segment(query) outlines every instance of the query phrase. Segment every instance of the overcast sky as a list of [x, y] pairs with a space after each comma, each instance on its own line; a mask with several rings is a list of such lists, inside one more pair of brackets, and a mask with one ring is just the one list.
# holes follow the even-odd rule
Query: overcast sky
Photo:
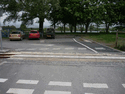
[[[18, 28], [19, 28], [21, 24], [22, 23], [18, 21], [14, 23], [15, 22], [6, 22], [5, 25], [3, 23], [3, 21], [7, 16], [3, 14], [2, 18], [1, 16], [0, 18], [0, 22], [2, 26], [6, 26], [10, 25], [9, 26], [13, 25], [17, 27]], [[32, 28], [38, 28], [39, 26], [39, 24], [35, 22], [39, 20], [38, 19], [37, 17], [35, 20], [34, 18], [34, 24], [32, 25], [27, 26], [27, 27]], [[51, 24], [48, 20], [44, 19], [44, 27], [49, 27]]]

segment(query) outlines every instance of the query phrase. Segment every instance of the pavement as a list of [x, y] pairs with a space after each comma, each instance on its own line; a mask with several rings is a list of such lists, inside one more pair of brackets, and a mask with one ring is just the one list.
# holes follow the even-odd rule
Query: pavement
[[0, 59], [0, 94], [124, 94], [125, 92], [125, 54], [120, 51], [115, 50], [105, 46], [86, 40], [81, 41], [79, 38], [59, 38], [55, 39], [48, 39], [34, 40], [16, 41], [12, 41], [4, 40], [3, 45], [4, 47], [8, 47], [11, 51], [10, 54], [15, 54], [17, 55], [12, 55], [8, 58]]

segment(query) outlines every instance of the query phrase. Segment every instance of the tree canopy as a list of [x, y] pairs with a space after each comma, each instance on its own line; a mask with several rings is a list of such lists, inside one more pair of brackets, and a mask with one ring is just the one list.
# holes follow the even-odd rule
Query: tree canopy
[[45, 18], [46, 18], [51, 21], [52, 21], [52, 25], [55, 27], [56, 24], [60, 23], [60, 22], [64, 24], [64, 29], [66, 24], [68, 24], [71, 26], [69, 27], [74, 27], [74, 31], [76, 32], [76, 26], [79, 25], [85, 25], [85, 31], [87, 34], [88, 28], [90, 25], [90, 23], [94, 23], [98, 24], [98, 25], [102, 23], [106, 24], [106, 31], [108, 34], [109, 27], [110, 25], [121, 24], [125, 23], [125, 1], [123, 0], [1, 0], [0, 5], [5, 11], [8, 15], [8, 17], [3, 21], [14, 21], [18, 20], [23, 22], [25, 25], [32, 24], [33, 24], [34, 18], [38, 18], [40, 20], [36, 21], [39, 23], [39, 31], [43, 33], [43, 23]]

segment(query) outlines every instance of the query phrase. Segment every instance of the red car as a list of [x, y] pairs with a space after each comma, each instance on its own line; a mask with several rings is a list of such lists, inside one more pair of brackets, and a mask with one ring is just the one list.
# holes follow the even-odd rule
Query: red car
[[40, 33], [36, 30], [31, 30], [29, 33], [29, 39], [34, 39], [32, 38], [36, 39], [34, 38], [40, 39]]

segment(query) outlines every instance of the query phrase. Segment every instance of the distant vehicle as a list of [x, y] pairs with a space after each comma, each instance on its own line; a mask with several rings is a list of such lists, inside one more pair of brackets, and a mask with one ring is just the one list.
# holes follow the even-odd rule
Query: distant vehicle
[[46, 33], [46, 38], [51, 38], [55, 39], [55, 29], [53, 28], [47, 28]]
[[36, 30], [31, 30], [29, 33], [29, 39], [36, 39], [34, 38], [39, 39], [40, 39], [40, 33]]
[[25, 38], [25, 34], [21, 31], [15, 31], [11, 32], [11, 34], [9, 36], [10, 41], [13, 40], [21, 40], [21, 41]]

